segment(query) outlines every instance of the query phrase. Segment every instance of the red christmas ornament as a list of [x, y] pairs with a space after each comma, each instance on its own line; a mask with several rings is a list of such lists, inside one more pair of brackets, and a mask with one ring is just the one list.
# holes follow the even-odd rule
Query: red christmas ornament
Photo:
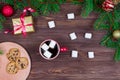
[[113, 0], [105, 0], [102, 5], [102, 8], [106, 11], [108, 12], [113, 11], [114, 7], [114, 5]]
[[13, 15], [14, 11], [13, 7], [9, 5], [4, 5], [2, 8], [1, 12], [5, 17], [9, 17]]

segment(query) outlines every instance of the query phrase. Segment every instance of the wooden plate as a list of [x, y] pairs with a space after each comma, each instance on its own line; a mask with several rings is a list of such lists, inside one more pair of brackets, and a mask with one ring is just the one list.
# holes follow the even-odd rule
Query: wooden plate
[[[3, 80], [26, 80], [30, 72], [31, 68], [31, 61], [29, 56], [27, 52], [23, 47], [18, 44], [11, 42], [2, 42], [4, 43], [0, 43], [0, 50], [4, 51], [3, 52], [2, 56], [1, 54], [0, 57], [0, 79]], [[18, 48], [19, 49], [21, 53], [21, 57], [26, 57], [28, 59], [29, 63], [28, 67], [26, 68], [27, 69], [19, 70], [17, 74], [10, 74], [6, 72], [6, 65], [10, 62], [7, 58], [6, 54], [8, 53], [11, 48]]]

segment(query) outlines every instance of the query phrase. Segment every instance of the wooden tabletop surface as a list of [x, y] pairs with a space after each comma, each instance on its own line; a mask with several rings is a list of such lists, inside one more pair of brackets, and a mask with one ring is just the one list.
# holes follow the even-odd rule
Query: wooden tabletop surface
[[[99, 44], [99, 43], [102, 38], [106, 33], [106, 31], [95, 31], [93, 28], [94, 21], [98, 18], [98, 14], [92, 13], [87, 17], [89, 18], [83, 18], [80, 16], [81, 8], [80, 6], [73, 5], [66, 3], [68, 4], [61, 5], [61, 9], [59, 13], [53, 14], [51, 14], [47, 16], [41, 16], [35, 17], [33, 18], [35, 31], [34, 33], [28, 33], [25, 39], [22, 35], [20, 35], [4, 34], [3, 31], [4, 30], [0, 31], [1, 36], [0, 38], [0, 42], [14, 42], [19, 44], [23, 46], [28, 52], [31, 58], [32, 62], [32, 68], [29, 76], [27, 80], [120, 80], [120, 65], [119, 61], [117, 64], [113, 59], [113, 56], [115, 51], [112, 49], [107, 48], [100, 45]], [[61, 47], [67, 47], [69, 51], [60, 54], [57, 58], [51, 61], [46, 60], [41, 57], [39, 53], [39, 46], [41, 42], [49, 38], [55, 40], [59, 43]], [[4, 29], [12, 29], [12, 18], [16, 18], [19, 17], [19, 11], [17, 12], [16, 10], [16, 14], [11, 18], [8, 18], [6, 22], [4, 24]], [[53, 20], [54, 20], [56, 24], [56, 28], [50, 29], [48, 27], [47, 22]], [[73, 50], [78, 50], [79, 54], [78, 58], [71, 58], [71, 51]], [[75, 13], [75, 19], [73, 20], [68, 20], [66, 14], [68, 13]], [[83, 35], [87, 32], [89, 32], [93, 34], [93, 35], [92, 39], [85, 39]], [[94, 51], [95, 53], [95, 58], [93, 59], [89, 59], [87, 53], [89, 51]], [[75, 40], [70, 40], [69, 34], [73, 32], [75, 32], [78, 38]]]

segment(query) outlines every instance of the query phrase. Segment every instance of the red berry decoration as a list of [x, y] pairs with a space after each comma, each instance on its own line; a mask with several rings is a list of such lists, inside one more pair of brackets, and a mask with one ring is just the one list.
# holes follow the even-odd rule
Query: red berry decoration
[[113, 0], [105, 0], [102, 5], [102, 8], [106, 11], [108, 12], [113, 11], [114, 7], [114, 3]]
[[5, 17], [9, 17], [13, 15], [14, 11], [13, 7], [9, 5], [4, 5], [2, 8], [1, 12]]
[[68, 50], [66, 47], [64, 47], [60, 49], [60, 51], [65, 52]]

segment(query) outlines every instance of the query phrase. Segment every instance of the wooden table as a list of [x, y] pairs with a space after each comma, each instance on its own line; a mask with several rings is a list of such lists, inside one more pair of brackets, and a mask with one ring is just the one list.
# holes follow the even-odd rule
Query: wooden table
[[[114, 63], [113, 56], [115, 51], [112, 49], [110, 49], [100, 46], [99, 43], [102, 38], [106, 33], [105, 31], [95, 31], [93, 28], [94, 21], [97, 19], [98, 15], [94, 13], [90, 14], [90, 16], [89, 17], [85, 19], [80, 16], [81, 8], [80, 6], [77, 6], [69, 4], [65, 4], [61, 6], [61, 10], [59, 13], [55, 14], [51, 14], [48, 16], [42, 16], [34, 17], [34, 22], [35, 32], [33, 33], [28, 33], [26, 38], [25, 38], [21, 35], [17, 35], [15, 36], [11, 34], [4, 35], [3, 31], [0, 32], [1, 36], [0, 38], [0, 42], [15, 42], [22, 45], [28, 52], [31, 58], [32, 62], [32, 67], [31, 72], [27, 80], [120, 80], [120, 64], [115, 62]], [[60, 54], [55, 60], [49, 61], [44, 59], [40, 56], [39, 51], [38, 49], [41, 42], [49, 38], [56, 40], [62, 46], [68, 47], [69, 49], [68, 51], [64, 53], [60, 53]], [[8, 18], [6, 22], [4, 24], [4, 29], [12, 29], [12, 18], [16, 18], [19, 17], [19, 12], [15, 12], [17, 13], [11, 18]], [[54, 20], [56, 24], [56, 28], [50, 29], [48, 27], [47, 22], [53, 20]], [[71, 51], [74, 50], [78, 50], [79, 52], [79, 57], [75, 59], [71, 57]], [[69, 35], [72, 32], [76, 32], [78, 39], [73, 41], [70, 40]], [[71, 12], [75, 13], [75, 19], [73, 20], [68, 20], [66, 16], [67, 13], [73, 13]], [[89, 59], [87, 55], [88, 50], [89, 51], [94, 51], [95, 53], [95, 58], [93, 59]], [[93, 38], [89, 40], [84, 38], [84, 33], [89, 32], [93, 34]]]

